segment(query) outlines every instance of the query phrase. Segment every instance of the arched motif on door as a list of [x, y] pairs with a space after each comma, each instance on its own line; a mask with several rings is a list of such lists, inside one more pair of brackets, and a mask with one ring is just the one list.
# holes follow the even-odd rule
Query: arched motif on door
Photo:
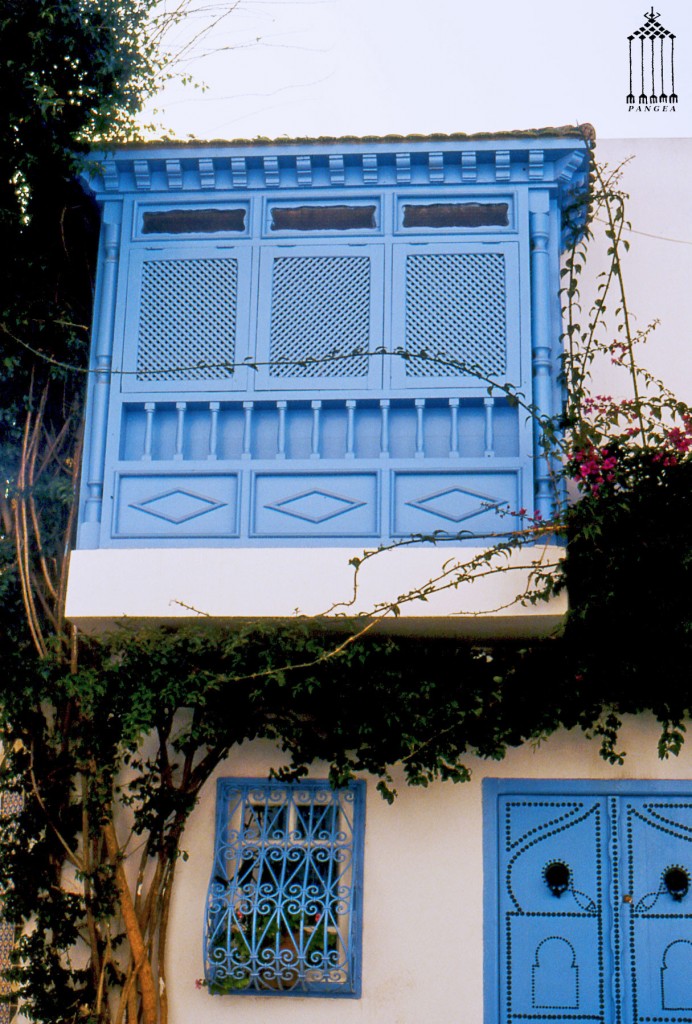
[[664, 951], [661, 974], [662, 1008], [666, 1010], [692, 1010], [692, 941], [685, 939], [680, 939], [669, 944]]
[[486, 898], [487, 980], [485, 990], [485, 1024], [515, 1024], [522, 1020], [554, 1022], [571, 1016], [614, 1024], [661, 1020], [692, 1024], [692, 783], [659, 781], [515, 780], [485, 780]]
[[578, 1009], [579, 999], [578, 969], [574, 947], [565, 939], [559, 936], [550, 936], [539, 943], [535, 953], [535, 960], [532, 970], [532, 1002], [534, 1007], [544, 1009]]

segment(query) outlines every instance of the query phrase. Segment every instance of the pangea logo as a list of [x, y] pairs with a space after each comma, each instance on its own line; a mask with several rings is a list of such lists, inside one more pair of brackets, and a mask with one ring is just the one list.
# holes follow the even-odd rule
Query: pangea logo
[[628, 36], [629, 48], [629, 92], [626, 98], [629, 111], [674, 111], [678, 100], [675, 90], [674, 58], [675, 54], [675, 35], [658, 21], [661, 16], [652, 6], [650, 11], [644, 14], [644, 24]]

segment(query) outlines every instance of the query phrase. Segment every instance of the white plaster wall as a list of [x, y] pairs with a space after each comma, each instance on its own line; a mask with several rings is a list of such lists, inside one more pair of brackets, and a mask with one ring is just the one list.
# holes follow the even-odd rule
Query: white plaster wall
[[[629, 196], [625, 213], [633, 228], [622, 236], [630, 242], [631, 249], [622, 258], [628, 305], [634, 317], [633, 329], [643, 329], [655, 320], [661, 321], [647, 344], [637, 349], [639, 362], [658, 376], [684, 400], [692, 403], [692, 347], [690, 343], [692, 314], [692, 138], [671, 139], [626, 139], [597, 141], [595, 152], [597, 161], [612, 170], [623, 163], [621, 187]], [[597, 239], [583, 275], [582, 298], [594, 297], [598, 273], [605, 268], [607, 242], [603, 235], [604, 225], [597, 223], [593, 226]], [[621, 396], [629, 393], [626, 376], [606, 361], [597, 364], [593, 391]], [[611, 301], [608, 305], [611, 313], [617, 303]], [[611, 317], [611, 337], [615, 336]]]
[[[214, 826], [214, 785], [209, 785], [189, 823], [183, 845], [191, 857], [179, 865], [172, 909], [169, 960], [170, 1024], [222, 1024], [237, 1019], [246, 1024], [430, 1024], [483, 1024], [483, 959], [482, 936], [483, 864], [481, 780], [485, 777], [627, 779], [683, 779], [692, 777], [692, 742], [685, 746], [679, 758], [663, 762], [656, 757], [657, 724], [650, 718], [628, 719], [622, 736], [627, 755], [624, 767], [611, 767], [599, 757], [597, 743], [586, 739], [580, 731], [561, 732], [536, 748], [528, 746], [513, 751], [500, 763], [470, 759], [472, 782], [411, 789], [399, 783], [399, 795], [392, 807], [386, 804], [369, 781], [367, 799], [364, 884], [363, 993], [361, 1000], [254, 996], [213, 996], [195, 987], [195, 980], [202, 977], [202, 937], [205, 897], [212, 858]], [[264, 742], [241, 746], [220, 770], [222, 775], [265, 776], [270, 766], [281, 764], [281, 755]]]

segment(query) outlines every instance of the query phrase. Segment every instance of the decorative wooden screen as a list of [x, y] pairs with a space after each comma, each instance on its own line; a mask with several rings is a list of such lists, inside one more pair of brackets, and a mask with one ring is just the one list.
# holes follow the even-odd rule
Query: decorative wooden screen
[[403, 347], [410, 353], [427, 352], [427, 358], [408, 358], [404, 364], [407, 377], [468, 377], [473, 368], [481, 368], [484, 373], [502, 376], [506, 369], [506, 274], [504, 253], [462, 253], [446, 252], [420, 255], [410, 254], [406, 258], [405, 311], [406, 330]]
[[238, 275], [237, 259], [229, 258], [143, 260], [136, 364], [138, 381], [165, 382], [230, 378], [234, 372]]
[[94, 167], [91, 184], [104, 208], [78, 534], [80, 547], [335, 545], [370, 547], [411, 537], [477, 545], [521, 527], [520, 509], [549, 518], [555, 503], [552, 468], [540, 450], [540, 432], [521, 408], [530, 405], [538, 422], [560, 412], [559, 214], [589, 171], [584, 139], [540, 136], [476, 144], [471, 140], [350, 143], [258, 145], [159, 154], [120, 152]]
[[370, 342], [370, 259], [362, 256], [316, 256], [281, 256], [274, 259], [272, 284], [270, 342], [270, 376], [308, 379], [332, 377], [367, 377], [369, 362], [368, 353]]

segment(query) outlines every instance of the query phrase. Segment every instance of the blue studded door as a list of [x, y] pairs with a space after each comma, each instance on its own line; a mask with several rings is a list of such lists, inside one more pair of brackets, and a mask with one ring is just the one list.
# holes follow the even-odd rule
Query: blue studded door
[[485, 813], [486, 1024], [596, 1022], [610, 1024], [684, 1024], [692, 1021], [692, 785], [688, 783], [633, 782], [617, 784], [488, 779], [484, 785]]

